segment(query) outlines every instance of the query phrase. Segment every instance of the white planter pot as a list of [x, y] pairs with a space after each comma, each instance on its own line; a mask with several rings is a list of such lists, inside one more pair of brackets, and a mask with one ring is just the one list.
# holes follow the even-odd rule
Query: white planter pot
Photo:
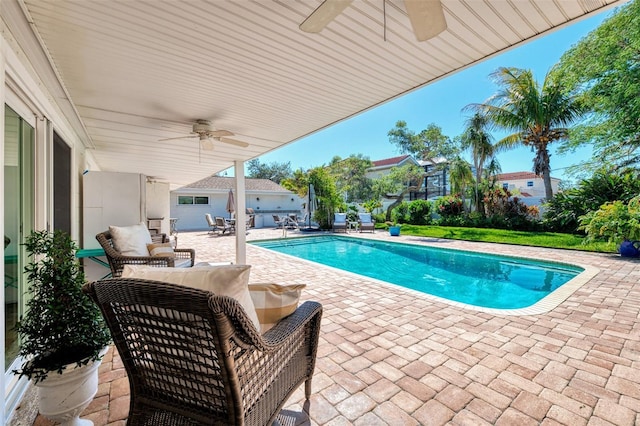
[[49, 373], [46, 379], [36, 384], [39, 401], [39, 410], [41, 414], [51, 420], [58, 422], [63, 426], [93, 426], [93, 421], [78, 418], [82, 412], [92, 401], [97, 391], [98, 385], [98, 371], [101, 361], [97, 361], [77, 368], [73, 365], [68, 365], [60, 375], [55, 372]]

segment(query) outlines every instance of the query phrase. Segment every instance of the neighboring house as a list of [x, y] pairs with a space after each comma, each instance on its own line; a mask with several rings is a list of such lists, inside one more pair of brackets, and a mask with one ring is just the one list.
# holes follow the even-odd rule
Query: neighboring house
[[412, 156], [408, 155], [404, 155], [380, 160], [373, 161], [373, 166], [369, 169], [365, 175], [368, 178], [372, 179], [376, 179], [388, 174], [392, 168], [402, 166], [408, 164], [413, 164], [420, 167], [420, 163], [413, 158]]
[[[503, 188], [512, 192], [516, 191], [520, 193], [522, 197], [538, 197], [543, 198], [545, 195], [545, 190], [543, 178], [532, 172], [514, 172], [512, 173], [505, 173], [497, 175], [498, 184]], [[552, 190], [555, 195], [559, 190], [559, 185], [561, 180], [557, 178], [551, 177]]]
[[[497, 175], [498, 185], [512, 193], [516, 192], [522, 202], [528, 206], [539, 206], [541, 215], [544, 212], [542, 204], [545, 199], [545, 191], [543, 178], [532, 172], [513, 172], [511, 173], [505, 173]], [[560, 179], [551, 177], [551, 181], [553, 193], [556, 194], [559, 190]]]
[[410, 192], [410, 200], [423, 199], [427, 200], [450, 194], [450, 182], [448, 177], [449, 169], [447, 160], [443, 157], [438, 157], [438, 158], [419, 161], [420, 165], [425, 169], [425, 180], [421, 189], [421, 191]]
[[[372, 179], [376, 179], [388, 174], [393, 168], [411, 164], [424, 168], [425, 172], [425, 177], [419, 191], [411, 191], [405, 197], [406, 201], [421, 199], [432, 199], [450, 193], [450, 187], [448, 179], [448, 167], [442, 163], [446, 163], [446, 159], [441, 157], [434, 159], [417, 161], [410, 155], [405, 155], [374, 161], [373, 166], [368, 171], [366, 176]], [[394, 202], [396, 198], [386, 198], [382, 200], [383, 210], [390, 204]]]
[[[178, 231], [201, 230], [209, 228], [204, 215], [208, 212], [213, 217], [218, 216], [229, 218], [231, 214], [226, 211], [229, 190], [233, 191], [235, 197], [235, 178], [228, 177], [211, 176], [170, 192], [170, 210], [171, 218], [178, 219], [176, 224]], [[247, 178], [245, 182], [246, 194], [246, 207], [254, 209], [256, 216], [255, 227], [275, 226], [272, 214], [304, 214], [303, 204], [305, 201], [296, 194], [267, 179], [253, 179]]]
[[407, 196], [407, 200], [426, 199], [432, 199], [450, 193], [450, 188], [448, 176], [448, 167], [442, 163], [446, 163], [446, 159], [442, 157], [434, 159], [417, 161], [409, 155], [395, 157], [374, 161], [366, 176], [372, 179], [376, 179], [389, 173], [392, 168], [402, 166], [408, 164], [413, 164], [424, 168], [425, 172], [425, 179], [419, 191], [411, 191]]

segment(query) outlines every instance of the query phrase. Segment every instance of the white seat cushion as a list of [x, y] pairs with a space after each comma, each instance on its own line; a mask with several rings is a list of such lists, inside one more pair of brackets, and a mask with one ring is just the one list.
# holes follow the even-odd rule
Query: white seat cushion
[[174, 262], [174, 267], [179, 268], [190, 268], [191, 266], [191, 259], [175, 259]]
[[113, 247], [117, 251], [122, 255], [127, 256], [142, 256], [147, 257], [149, 256], [149, 252], [147, 248], [147, 244], [152, 244], [152, 240], [149, 231], [144, 223], [135, 225], [122, 227], [118, 226], [109, 226], [109, 230], [111, 234]]
[[261, 329], [254, 304], [249, 293], [248, 286], [250, 265], [205, 266], [194, 268], [176, 268], [154, 267], [143, 265], [125, 265], [123, 270], [122, 277], [136, 278], [166, 282], [209, 291], [217, 295], [228, 296], [238, 300], [257, 330]]

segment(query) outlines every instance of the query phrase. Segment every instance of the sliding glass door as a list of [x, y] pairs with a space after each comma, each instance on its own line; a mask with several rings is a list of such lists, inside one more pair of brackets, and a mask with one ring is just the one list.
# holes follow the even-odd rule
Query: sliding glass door
[[34, 178], [34, 155], [35, 135], [34, 128], [25, 121], [13, 110], [5, 105], [4, 166], [4, 256], [5, 267], [4, 288], [5, 314], [4, 322], [5, 338], [5, 349], [4, 360], [5, 372], [11, 371], [17, 359], [19, 347], [17, 336], [14, 330], [14, 326], [24, 308], [24, 294], [25, 290], [22, 275], [23, 268], [26, 262], [24, 249], [22, 243], [25, 236], [32, 230], [34, 221]]

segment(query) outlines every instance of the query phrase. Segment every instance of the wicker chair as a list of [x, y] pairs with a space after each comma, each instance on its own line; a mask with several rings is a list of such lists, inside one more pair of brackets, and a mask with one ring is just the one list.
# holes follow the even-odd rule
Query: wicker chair
[[87, 283], [83, 289], [99, 306], [109, 327], [116, 347], [123, 361], [130, 384], [130, 408], [127, 426], [146, 425], [272, 425], [289, 396], [304, 382], [306, 399], [309, 401], [318, 343], [322, 308], [319, 303], [308, 301], [263, 335], [258, 332], [239, 303], [234, 299], [202, 290], [166, 283], [130, 278], [118, 278]]
[[[135, 265], [145, 265], [157, 267], [173, 267], [183, 265], [189, 267], [193, 267], [195, 260], [195, 249], [178, 248], [174, 249], [175, 254], [175, 258], [167, 257], [135, 256], [126, 256], [122, 255], [113, 247], [111, 234], [108, 230], [96, 235], [96, 238], [102, 247], [111, 269], [112, 277], [120, 277], [126, 264]], [[152, 235], [152, 242], [169, 242], [165, 234], [161, 233]]]

